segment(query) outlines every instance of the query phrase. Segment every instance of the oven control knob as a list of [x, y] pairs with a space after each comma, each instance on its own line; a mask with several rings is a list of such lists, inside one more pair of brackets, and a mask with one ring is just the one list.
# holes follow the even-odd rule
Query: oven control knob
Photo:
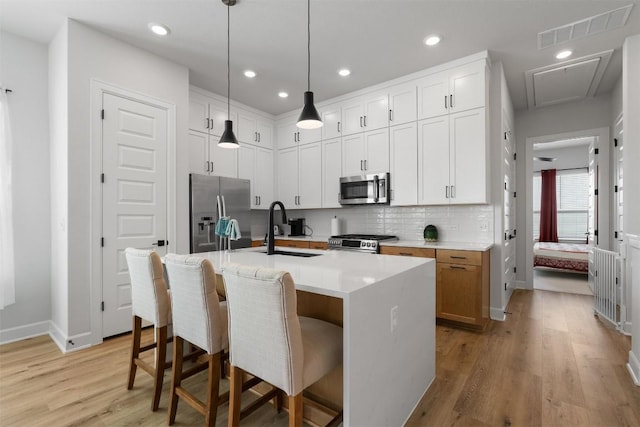
[[374, 249], [377, 245], [377, 242], [372, 242], [372, 246]]

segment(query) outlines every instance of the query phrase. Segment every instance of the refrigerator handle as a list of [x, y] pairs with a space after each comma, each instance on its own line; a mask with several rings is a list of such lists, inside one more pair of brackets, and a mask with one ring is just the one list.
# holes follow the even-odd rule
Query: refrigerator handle
[[[218, 221], [219, 222], [222, 216], [222, 207], [221, 203], [220, 194], [216, 196], [217, 201]], [[218, 250], [221, 251], [225, 249], [222, 246], [223, 242], [223, 238], [219, 235], [218, 242]]]
[[[227, 237], [221, 237], [222, 242], [221, 249], [222, 250], [230, 249], [230, 245], [229, 238]], [[225, 195], [221, 195], [222, 203], [222, 216], [226, 217], [226, 202], [224, 196]]]
[[225, 200], [224, 195], [221, 196], [222, 202], [222, 216], [225, 216], [226, 218], [226, 204]]

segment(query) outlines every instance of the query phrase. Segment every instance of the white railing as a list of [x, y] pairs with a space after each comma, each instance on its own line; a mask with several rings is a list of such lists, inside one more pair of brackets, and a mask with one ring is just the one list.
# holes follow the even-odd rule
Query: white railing
[[623, 296], [619, 283], [618, 277], [620, 257], [618, 253], [598, 248], [593, 248], [591, 256], [592, 258], [589, 268], [589, 280], [594, 296], [594, 311], [598, 316], [607, 320], [614, 324], [618, 328], [620, 328], [620, 320], [619, 309], [622, 305], [621, 300]]

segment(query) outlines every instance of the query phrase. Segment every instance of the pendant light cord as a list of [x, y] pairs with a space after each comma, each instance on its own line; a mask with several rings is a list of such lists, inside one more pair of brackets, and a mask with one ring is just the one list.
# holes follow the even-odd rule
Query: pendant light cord
[[310, 91], [310, 0], [308, 0], [308, 6], [307, 10], [308, 14], [308, 62], [308, 89], [306, 90]]
[[227, 5], [227, 60], [228, 58], [227, 65], [228, 94], [227, 98], [228, 104], [228, 120], [230, 120], [230, 1]]

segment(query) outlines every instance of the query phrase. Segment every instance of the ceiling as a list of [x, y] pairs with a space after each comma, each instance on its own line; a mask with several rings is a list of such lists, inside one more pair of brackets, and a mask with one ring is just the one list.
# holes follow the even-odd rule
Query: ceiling
[[[559, 62], [554, 55], [562, 48], [572, 49], [576, 58], [610, 49], [614, 51], [595, 96], [610, 92], [621, 74], [622, 64], [621, 47], [626, 36], [640, 33], [639, 0], [312, 0], [311, 8], [311, 87], [318, 102], [484, 50], [489, 50], [491, 58], [503, 63], [508, 86], [516, 109], [527, 108], [525, 72]], [[222, 95], [226, 95], [226, 6], [217, 0], [0, 0], [0, 29], [43, 43], [49, 43], [67, 16], [116, 38], [187, 66], [190, 70], [190, 83]], [[306, 86], [306, 2], [299, 0], [239, 0], [231, 9], [231, 90], [233, 99], [269, 113], [278, 114], [300, 108]], [[635, 3], [626, 26], [543, 49], [538, 49], [538, 33], [617, 8]], [[170, 27], [171, 35], [163, 38], [153, 35], [147, 28], [148, 22], [160, 22]], [[426, 47], [422, 41], [433, 32], [443, 37], [441, 43], [434, 47]], [[342, 66], [351, 69], [352, 74], [344, 79], [336, 73]], [[241, 72], [250, 68], [259, 74], [255, 79], [245, 78]], [[276, 95], [284, 90], [291, 95], [283, 100]]]

